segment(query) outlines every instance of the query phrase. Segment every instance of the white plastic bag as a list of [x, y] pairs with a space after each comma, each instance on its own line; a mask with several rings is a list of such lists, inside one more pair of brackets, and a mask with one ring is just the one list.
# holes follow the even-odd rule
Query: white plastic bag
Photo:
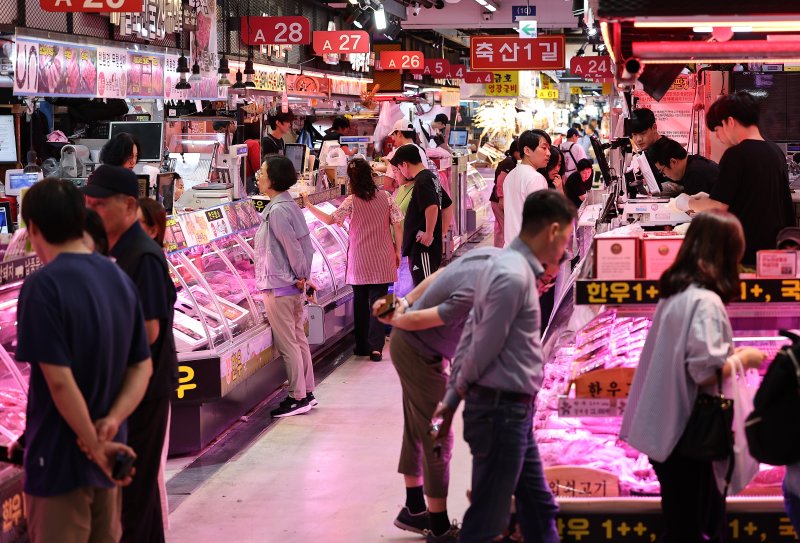
[[[753, 409], [753, 399], [756, 389], [748, 384], [745, 369], [737, 358], [731, 359], [732, 367], [732, 376], [723, 382], [723, 392], [734, 400], [733, 428], [734, 435], [734, 467], [728, 490], [728, 495], [734, 495], [742, 491], [753, 479], [759, 473], [759, 463], [750, 456], [745, 431], [745, 421]], [[728, 459], [714, 463], [715, 474], [721, 491], [724, 491], [724, 480], [728, 467]]]

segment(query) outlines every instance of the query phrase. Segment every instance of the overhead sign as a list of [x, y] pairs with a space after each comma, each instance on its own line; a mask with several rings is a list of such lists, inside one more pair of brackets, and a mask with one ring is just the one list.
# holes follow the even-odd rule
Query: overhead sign
[[464, 81], [469, 84], [489, 84], [494, 82], [493, 72], [476, 72], [467, 70], [465, 74]]
[[588, 81], [602, 82], [606, 80], [611, 80], [614, 76], [610, 56], [575, 56], [570, 61], [570, 72], [574, 75], [581, 77]]
[[536, 6], [534, 5], [513, 5], [512, 8], [512, 22], [517, 22], [520, 18], [525, 17], [534, 17], [537, 15]]
[[516, 30], [521, 38], [534, 38], [538, 37], [538, 24], [536, 19], [532, 17], [522, 17], [518, 19], [519, 26]]
[[487, 96], [510, 97], [518, 96], [520, 88], [519, 83], [519, 71], [512, 71], [510, 72], [493, 72], [493, 82], [486, 85], [486, 92]]
[[311, 29], [309, 20], [300, 16], [288, 16], [284, 17], [241, 17], [241, 30], [242, 42], [247, 45], [282, 45], [305, 44], [311, 43]]
[[423, 75], [431, 75], [432, 77], [442, 79], [446, 77], [450, 70], [450, 62], [446, 59], [425, 59], [424, 64], [424, 68], [421, 70], [413, 70], [410, 72]]
[[40, 6], [43, 11], [54, 12], [86, 12], [90, 13], [127, 12], [138, 13], [142, 11], [142, 0], [40, 0]]
[[537, 97], [541, 99], [550, 100], [559, 100], [559, 89], [537, 89]]
[[381, 68], [385, 70], [418, 70], [423, 68], [425, 60], [423, 53], [416, 51], [384, 51], [380, 53], [380, 60]]
[[335, 54], [370, 53], [370, 41], [369, 34], [365, 31], [315, 31], [313, 34], [313, 48], [316, 55]]
[[445, 79], [464, 79], [466, 71], [466, 65], [462, 64], [450, 64], [448, 72], [445, 76]]
[[470, 45], [471, 69], [479, 71], [559, 70], [565, 68], [565, 52], [566, 44], [564, 35], [549, 35], [536, 38], [526, 39], [513, 36], [471, 36]]

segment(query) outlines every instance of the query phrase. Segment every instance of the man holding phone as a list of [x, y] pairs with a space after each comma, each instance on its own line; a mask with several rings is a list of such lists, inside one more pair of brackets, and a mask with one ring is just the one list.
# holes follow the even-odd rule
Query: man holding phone
[[402, 256], [409, 256], [409, 264], [414, 285], [418, 285], [427, 277], [434, 273], [440, 267], [443, 251], [442, 228], [442, 210], [451, 206], [452, 202], [448, 194], [442, 188], [438, 178], [423, 162], [418, 147], [414, 145], [405, 145], [398, 148], [390, 162], [406, 179], [414, 179], [414, 185], [405, 218], [403, 232]]
[[[134, 456], [133, 450], [124, 444], [128, 432], [125, 421], [143, 398], [153, 369], [143, 314], [134, 283], [110, 259], [88, 250], [83, 242], [85, 210], [81, 193], [71, 183], [52, 178], [34, 184], [21, 205], [31, 244], [45, 266], [26, 279], [19, 296], [17, 360], [31, 363], [24, 466], [25, 470], [25, 506], [31, 542], [118, 541], [121, 535], [121, 503], [118, 485], [131, 482], [129, 477], [113, 482], [112, 473], [117, 455]], [[104, 419], [121, 420], [118, 431], [103, 437]]]
[[[404, 298], [396, 299], [394, 311], [379, 320], [393, 326], [390, 344], [391, 357], [399, 376], [403, 392], [404, 430], [398, 471], [403, 475], [406, 489], [406, 503], [394, 522], [396, 527], [421, 534], [427, 532], [427, 543], [455, 543], [458, 533], [451, 525], [447, 510], [447, 498], [449, 482], [449, 465], [453, 443], [452, 431], [443, 428], [437, 444], [429, 433], [429, 424], [439, 402], [443, 399], [447, 386], [446, 361], [452, 358], [474, 300], [475, 278], [500, 250], [493, 247], [472, 250], [427, 278]], [[383, 300], [379, 300], [373, 307], [376, 315], [381, 315], [385, 309]]]

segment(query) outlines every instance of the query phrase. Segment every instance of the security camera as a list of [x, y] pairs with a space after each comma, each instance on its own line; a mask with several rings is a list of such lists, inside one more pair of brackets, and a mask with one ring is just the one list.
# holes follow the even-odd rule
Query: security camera
[[483, 20], [486, 21], [491, 21], [493, 16], [493, 13], [488, 11], [483, 13]]
[[414, 4], [412, 11], [412, 12], [414, 16], [418, 16], [421, 12], [422, 8], [419, 4]]
[[635, 57], [632, 57], [624, 61], [621, 73], [617, 79], [617, 87], [621, 89], [627, 89], [633, 87], [641, 75], [644, 69], [644, 63], [639, 59]]

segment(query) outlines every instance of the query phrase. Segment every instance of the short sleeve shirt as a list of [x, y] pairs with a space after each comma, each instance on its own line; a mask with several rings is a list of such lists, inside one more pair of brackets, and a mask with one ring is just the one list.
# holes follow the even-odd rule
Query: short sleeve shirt
[[582, 201], [580, 197], [587, 193], [592, 188], [592, 180], [591, 178], [585, 182], [582, 180], [580, 172], [576, 171], [569, 176], [564, 186], [566, 196], [571, 200], [576, 207], [581, 207]]
[[512, 157], [507, 157], [499, 163], [495, 171], [495, 183], [490, 198], [490, 202], [499, 202], [499, 197], [503, 197], [502, 185], [498, 184], [498, 178], [503, 173], [509, 174], [517, 165], [517, 161]]
[[262, 156], [277, 155], [285, 155], [285, 144], [283, 140], [275, 137], [268, 133], [263, 139], [262, 144]]
[[[85, 401], [93, 421], [107, 414], [121, 389], [128, 366], [148, 359], [150, 352], [142, 313], [135, 285], [110, 259], [97, 254], [66, 254], [61, 255], [25, 280], [20, 294], [18, 310], [18, 347], [15, 358], [31, 365], [26, 434], [25, 467], [25, 492], [34, 496], [45, 497], [61, 495], [85, 486], [111, 488], [113, 483], [78, 448], [75, 434], [56, 408], [41, 368], [41, 364], [69, 367]], [[128, 432], [123, 424], [115, 440], [125, 442]]]
[[[442, 232], [441, 209], [448, 207], [452, 202], [440, 185], [438, 177], [430, 171], [426, 169], [417, 174], [414, 179], [414, 187], [405, 217], [404, 224], [402, 254], [408, 257], [413, 251], [431, 252], [442, 249]], [[416, 241], [417, 232], [426, 230], [425, 210], [432, 205], [438, 206], [439, 210], [434, 231], [433, 242], [429, 248]]]

